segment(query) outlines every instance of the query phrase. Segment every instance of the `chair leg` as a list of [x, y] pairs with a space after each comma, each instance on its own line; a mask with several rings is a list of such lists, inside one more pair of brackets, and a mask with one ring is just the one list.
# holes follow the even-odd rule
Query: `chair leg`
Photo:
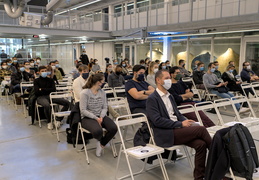
[[51, 121], [52, 125], [54, 120], [54, 122], [55, 130], [57, 135], [57, 139], [59, 143], [60, 141], [58, 128], [56, 124], [57, 124], [56, 121], [56, 117], [57, 116], [53, 115], [51, 117]]
[[110, 142], [111, 143], [111, 147], [113, 154], [114, 158], [118, 157], [117, 156], [117, 153], [115, 145], [112, 139]]
[[165, 165], [162, 158], [161, 154], [159, 154], [158, 156], [157, 154], [159, 162], [162, 172], [164, 179], [165, 180], [169, 180], [169, 178], [166, 170]]
[[194, 166], [192, 162], [190, 154], [186, 146], [183, 146], [183, 148], [185, 152], [187, 158], [191, 168], [194, 169]]
[[39, 123], [39, 127], [42, 128], [40, 116], [39, 112], [39, 108], [40, 107], [36, 106], [36, 110]]
[[80, 123], [78, 123], [77, 132], [76, 139], [76, 143], [75, 147], [77, 150], [78, 139], [80, 126]]
[[80, 125], [80, 129], [83, 143], [85, 153], [87, 164], [88, 162], [88, 166], [90, 164], [88, 155], [85, 141], [82, 129], [81, 124]]
[[118, 170], [121, 156], [122, 152], [122, 145], [120, 145], [120, 150], [119, 151], [117, 163], [116, 168], [115, 175], [115, 179], [120, 179], [116, 176], [118, 175]]

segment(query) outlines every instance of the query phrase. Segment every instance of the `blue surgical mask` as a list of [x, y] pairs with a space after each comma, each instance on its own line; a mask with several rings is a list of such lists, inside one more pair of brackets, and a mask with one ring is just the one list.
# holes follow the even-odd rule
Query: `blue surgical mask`
[[126, 67], [126, 64], [122, 64], [123, 67]]
[[204, 67], [200, 67], [200, 71], [204, 71], [205, 68]]
[[12, 63], [7, 63], [8, 66], [12, 65]]
[[166, 66], [162, 66], [162, 69], [166, 69]]
[[219, 67], [220, 66], [215, 66], [216, 71]]
[[47, 72], [47, 75], [51, 75], [51, 72]]
[[13, 60], [14, 64], [15, 63], [19, 62], [17, 60]]
[[233, 70], [229, 70], [230, 73], [233, 73]]
[[210, 69], [211, 72], [214, 73], [216, 69], [214, 68]]
[[46, 78], [48, 74], [48, 72], [41, 72], [41, 77]]
[[144, 78], [144, 74], [139, 74], [137, 78], [138, 81], [144, 81], [145, 79]]
[[117, 63], [119, 62], [114, 62], [115, 65], [119, 64]]
[[61, 66], [58, 64], [54, 65], [58, 68]]
[[26, 69], [23, 67], [21, 67], [20, 70], [22, 72]]
[[89, 73], [82, 73], [83, 80], [84, 78], [85, 80], [89, 77]]

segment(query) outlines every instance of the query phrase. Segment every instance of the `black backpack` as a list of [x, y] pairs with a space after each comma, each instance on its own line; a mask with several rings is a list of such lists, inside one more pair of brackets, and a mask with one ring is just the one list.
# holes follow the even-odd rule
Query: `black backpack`
[[[69, 128], [66, 128], [67, 139], [67, 143], [72, 144], [73, 144], [73, 146], [74, 148], [76, 143], [76, 139], [77, 131], [73, 128], [74, 129]], [[89, 139], [92, 139], [93, 138], [92, 135], [93, 134], [83, 133], [85, 142], [87, 144], [89, 143]], [[83, 141], [82, 136], [80, 131], [79, 130], [78, 140], [78, 144], [83, 144]]]
[[230, 130], [223, 138], [223, 140], [226, 146], [230, 159], [230, 164], [231, 168], [233, 171], [234, 175], [245, 178], [248, 180], [252, 180], [252, 178], [255, 168], [257, 168], [259, 164], [258, 161], [258, 157], [255, 144], [254, 143], [253, 139], [249, 131], [246, 127], [241, 124], [235, 124]]

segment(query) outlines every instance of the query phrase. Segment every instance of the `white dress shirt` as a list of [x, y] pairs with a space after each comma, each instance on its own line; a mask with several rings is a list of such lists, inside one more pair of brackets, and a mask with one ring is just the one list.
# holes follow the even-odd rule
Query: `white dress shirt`
[[80, 100], [80, 94], [83, 89], [83, 86], [86, 84], [87, 80], [85, 80], [80, 74], [80, 76], [76, 78], [73, 82], [73, 90], [75, 101], [75, 102], [79, 102]]
[[160, 96], [164, 103], [168, 113], [171, 120], [176, 121], [177, 121], [177, 118], [174, 114], [174, 112], [172, 104], [169, 98], [170, 94], [168, 91], [166, 94], [162, 92], [162, 91], [157, 88], [156, 89], [156, 90]]

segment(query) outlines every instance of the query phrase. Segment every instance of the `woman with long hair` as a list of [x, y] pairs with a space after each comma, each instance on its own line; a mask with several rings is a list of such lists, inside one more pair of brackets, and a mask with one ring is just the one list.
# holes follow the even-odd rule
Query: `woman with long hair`
[[[90, 76], [80, 95], [80, 108], [82, 120], [82, 127], [87, 130], [92, 134], [94, 138], [98, 140], [97, 145], [96, 152], [96, 156], [100, 157], [103, 149], [115, 135], [117, 131], [117, 127], [112, 119], [106, 116], [107, 112], [107, 106], [108, 108], [106, 94], [101, 88], [104, 81], [104, 77], [103, 73], [98, 73]], [[105, 128], [107, 131], [103, 137], [103, 132], [102, 128]]]
[[155, 74], [158, 70], [158, 64], [156, 62], [152, 61], [150, 64], [148, 71], [147, 80], [147, 81], [152, 87], [156, 88], [155, 78]]

